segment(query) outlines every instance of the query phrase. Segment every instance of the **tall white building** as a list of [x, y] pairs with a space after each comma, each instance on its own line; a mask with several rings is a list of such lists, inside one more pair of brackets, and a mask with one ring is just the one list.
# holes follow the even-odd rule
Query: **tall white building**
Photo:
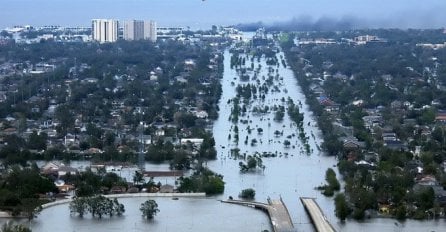
[[102, 43], [109, 42], [115, 42], [118, 38], [118, 22], [117, 20], [109, 19], [93, 19], [92, 22], [92, 37], [93, 39]]
[[144, 39], [147, 39], [153, 41], [151, 42], [156, 42], [157, 38], [157, 26], [155, 21], [149, 20], [151, 21], [145, 21], [144, 26]]
[[124, 21], [123, 26], [123, 39], [128, 40], [140, 40], [144, 39], [144, 21], [140, 20], [130, 20], [128, 21]]
[[126, 40], [150, 40], [153, 42], [155, 42], [157, 38], [156, 29], [156, 23], [153, 21], [131, 20], [129, 21], [125, 21], [123, 24], [123, 38]]

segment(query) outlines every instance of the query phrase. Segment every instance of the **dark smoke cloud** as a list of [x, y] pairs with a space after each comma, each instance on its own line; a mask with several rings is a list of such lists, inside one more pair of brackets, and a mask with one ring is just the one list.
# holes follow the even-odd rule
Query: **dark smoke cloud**
[[260, 27], [264, 27], [269, 30], [294, 31], [322, 31], [345, 30], [364, 28], [367, 27], [367, 23], [364, 21], [359, 19], [352, 16], [345, 16], [338, 19], [330, 17], [323, 17], [315, 19], [309, 16], [301, 16], [297, 18], [292, 18], [291, 20], [283, 22], [268, 23], [260, 22], [240, 24], [236, 25], [238, 29], [246, 31], [250, 31], [255, 30]]
[[409, 28], [428, 29], [442, 28], [446, 26], [446, 14], [440, 13], [439, 15], [438, 10], [432, 9], [433, 10], [419, 12], [411, 10], [399, 12], [391, 16], [369, 19], [361, 18], [353, 16], [345, 16], [338, 18], [325, 16], [315, 19], [309, 16], [302, 16], [293, 18], [290, 20], [282, 22], [266, 23], [260, 21], [253, 23], [246, 23], [235, 25], [238, 29], [246, 31], [252, 31], [257, 29], [262, 26], [268, 30], [295, 31], [337, 31], [357, 29], [395, 28], [405, 29]]

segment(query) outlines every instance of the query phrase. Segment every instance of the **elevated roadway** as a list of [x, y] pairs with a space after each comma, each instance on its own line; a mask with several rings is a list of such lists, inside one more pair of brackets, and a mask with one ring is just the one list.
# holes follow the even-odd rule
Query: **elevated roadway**
[[314, 198], [310, 198], [302, 197], [300, 199], [310, 217], [312, 221], [314, 226], [318, 232], [337, 232], [327, 219], [326, 217], [317, 203]]
[[233, 200], [223, 200], [220, 202], [242, 205], [252, 207], [263, 210], [268, 213], [274, 232], [295, 232], [294, 226], [291, 219], [290, 215], [282, 199], [272, 200], [268, 198], [268, 203], [255, 202], [251, 201]]

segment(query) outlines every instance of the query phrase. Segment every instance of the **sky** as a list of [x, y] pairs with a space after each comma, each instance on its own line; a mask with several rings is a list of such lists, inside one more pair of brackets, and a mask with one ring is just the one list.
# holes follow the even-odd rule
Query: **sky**
[[158, 22], [158, 26], [189, 26], [196, 29], [200, 28], [207, 29], [212, 25], [228, 25], [240, 23], [263, 22], [268, 23], [281, 22], [303, 18], [313, 20], [324, 18], [341, 19], [345, 18], [359, 20], [370, 27], [428, 28], [435, 28], [446, 27], [446, 0], [0, 0], [0, 28], [10, 27], [14, 25], [31, 25], [36, 26], [49, 25], [72, 26], [90, 26], [92, 18], [113, 18], [122, 20], [131, 19], [152, 19]]

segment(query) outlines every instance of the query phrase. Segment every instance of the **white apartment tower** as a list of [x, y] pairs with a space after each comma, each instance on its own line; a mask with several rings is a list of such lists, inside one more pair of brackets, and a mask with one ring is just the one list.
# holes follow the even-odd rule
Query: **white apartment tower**
[[157, 38], [156, 29], [156, 23], [153, 21], [131, 20], [129, 21], [125, 21], [123, 24], [123, 38], [126, 40], [150, 40], [153, 42], [155, 42]]
[[140, 40], [144, 39], [144, 21], [138, 20], [130, 20], [128, 21], [124, 21], [123, 26], [123, 39], [126, 40]]
[[100, 43], [111, 42], [115, 42], [118, 38], [118, 22], [117, 20], [109, 19], [93, 19], [92, 22], [92, 36], [93, 40], [99, 41]]
[[144, 28], [144, 39], [147, 39], [153, 41], [151, 42], [156, 42], [157, 38], [157, 29], [156, 22], [151, 20], [149, 21], [145, 21]]

